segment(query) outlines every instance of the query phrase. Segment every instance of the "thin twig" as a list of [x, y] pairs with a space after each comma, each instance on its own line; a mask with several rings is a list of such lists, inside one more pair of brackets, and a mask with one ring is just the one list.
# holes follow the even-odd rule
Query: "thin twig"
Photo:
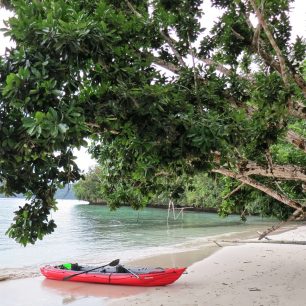
[[137, 17], [142, 18], [144, 17], [133, 7], [133, 5], [127, 0], [125, 0], [125, 1], [130, 9]]
[[240, 190], [243, 185], [245, 185], [245, 183], [241, 183], [240, 185], [230, 192], [230, 193], [223, 197], [223, 201], [224, 200], [228, 198], [235, 193]]

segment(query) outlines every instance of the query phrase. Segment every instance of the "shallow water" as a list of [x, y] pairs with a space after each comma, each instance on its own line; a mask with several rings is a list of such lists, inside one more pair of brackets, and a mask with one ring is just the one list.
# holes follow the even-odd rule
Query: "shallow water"
[[223, 219], [212, 213], [185, 212], [183, 218], [173, 219], [173, 215], [170, 215], [169, 222], [167, 226], [167, 210], [147, 208], [139, 212], [126, 207], [121, 208], [116, 211], [110, 211], [107, 207], [88, 205], [79, 201], [71, 200], [60, 200], [58, 205], [59, 210], [52, 215], [58, 226], [55, 232], [36, 244], [23, 247], [4, 235], [14, 216], [13, 212], [25, 201], [21, 199], [0, 199], [0, 275], [8, 275], [17, 277], [28, 276], [37, 273], [39, 265], [52, 264], [62, 262], [76, 262], [90, 264], [106, 263], [116, 258], [120, 258], [122, 262], [134, 260], [138, 258], [171, 252], [200, 247], [207, 242], [210, 237], [215, 236], [234, 234], [237, 236], [242, 235], [256, 235], [257, 230], [266, 228], [272, 224], [273, 220], [264, 220], [258, 217], [249, 217], [246, 223], [241, 222], [238, 216], [233, 216]]

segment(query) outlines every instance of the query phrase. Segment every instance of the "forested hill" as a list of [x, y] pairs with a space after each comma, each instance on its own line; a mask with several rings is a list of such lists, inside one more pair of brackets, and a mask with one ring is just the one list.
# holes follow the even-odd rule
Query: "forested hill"
[[58, 199], [76, 199], [75, 193], [74, 193], [72, 185], [67, 185], [62, 189], [57, 190], [56, 195], [55, 193], [55, 198]]
[[[76, 199], [75, 193], [74, 192], [72, 186], [68, 185], [67, 185], [62, 189], [57, 190], [56, 195], [55, 193], [55, 198], [58, 199]], [[18, 198], [22, 198], [25, 196], [21, 194], [18, 194], [14, 197]], [[0, 193], [0, 198], [5, 198], [5, 195], [1, 194]]]

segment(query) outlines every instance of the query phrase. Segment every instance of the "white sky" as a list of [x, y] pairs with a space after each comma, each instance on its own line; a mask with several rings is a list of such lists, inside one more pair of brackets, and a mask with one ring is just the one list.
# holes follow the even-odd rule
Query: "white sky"
[[90, 156], [86, 150], [87, 149], [83, 147], [79, 150], [74, 149], [74, 153], [77, 158], [76, 162], [78, 166], [82, 171], [86, 172], [91, 168], [97, 164], [96, 160], [93, 160]]
[[[292, 7], [291, 18], [292, 32], [294, 38], [297, 35], [306, 37], [306, 0], [296, 0]], [[81, 170], [86, 172], [88, 169], [96, 164], [96, 161], [92, 160], [84, 147], [80, 151], [76, 150], [75, 153], [78, 158], [77, 163]], [[211, 10], [209, 7], [209, 1], [204, 2], [204, 11], [206, 12], [205, 16], [205, 20], [203, 23], [204, 26], [208, 27], [219, 14], [216, 10]], [[4, 54], [5, 48], [13, 45], [13, 44], [8, 37], [4, 37], [0, 31], [0, 56]], [[7, 19], [12, 15], [10, 12], [0, 8], [0, 28], [4, 28], [3, 20]]]

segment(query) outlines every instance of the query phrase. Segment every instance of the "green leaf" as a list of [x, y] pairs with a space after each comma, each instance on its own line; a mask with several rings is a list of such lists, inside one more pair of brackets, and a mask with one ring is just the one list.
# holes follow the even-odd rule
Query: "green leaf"
[[56, 96], [61, 96], [62, 95], [62, 91], [60, 90], [52, 90], [52, 93]]
[[58, 126], [60, 133], [64, 134], [65, 133], [66, 133], [69, 128], [66, 124], [62, 123], [61, 122]]
[[46, 115], [42, 112], [39, 111], [35, 113], [35, 118], [37, 121], [41, 121], [44, 120], [45, 116]]
[[34, 119], [30, 117], [26, 117], [22, 119], [23, 126], [26, 128], [32, 128], [35, 124], [35, 119]]

